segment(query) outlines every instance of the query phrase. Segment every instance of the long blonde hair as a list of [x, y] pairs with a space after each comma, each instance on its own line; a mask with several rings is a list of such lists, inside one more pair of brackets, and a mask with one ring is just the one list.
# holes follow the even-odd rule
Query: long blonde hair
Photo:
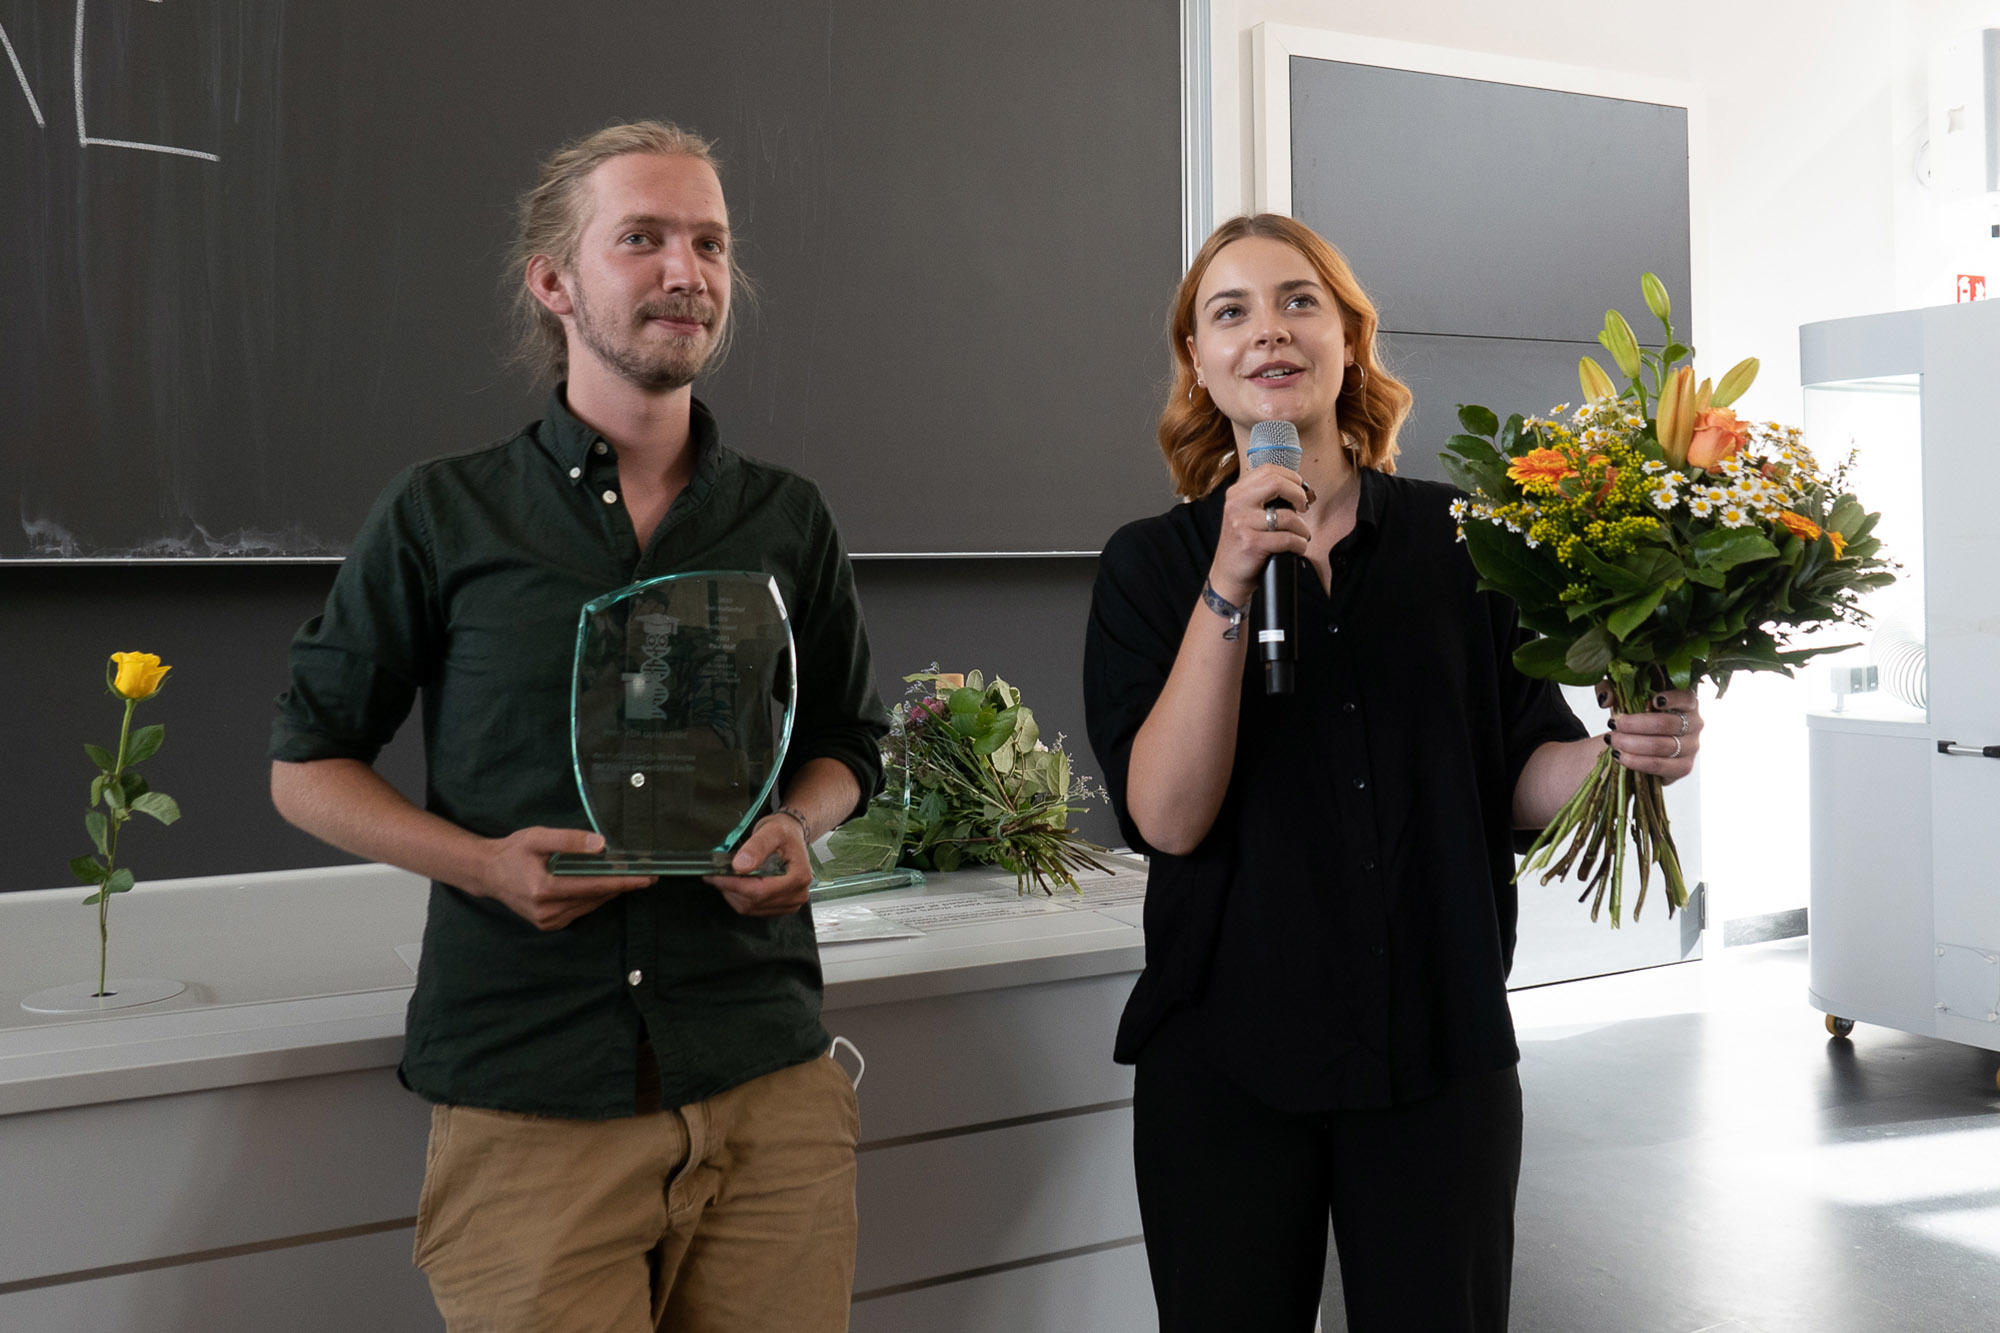
[[1198, 382], [1188, 346], [1194, 327], [1198, 290], [1208, 267], [1224, 247], [1245, 237], [1263, 237], [1289, 244], [1308, 261], [1339, 305], [1348, 346], [1360, 371], [1349, 375], [1336, 401], [1341, 431], [1357, 465], [1393, 473], [1397, 432], [1409, 411], [1413, 395], [1380, 364], [1375, 347], [1378, 314], [1339, 251], [1310, 228], [1284, 215], [1266, 213], [1236, 217], [1220, 225], [1207, 239], [1178, 286], [1170, 312], [1168, 339], [1174, 366], [1172, 382], [1158, 423], [1158, 439], [1179, 496], [1196, 499], [1230, 480], [1238, 466], [1233, 427]]
[[[541, 165], [540, 178], [517, 202], [517, 233], [508, 257], [507, 278], [515, 325], [514, 361], [541, 380], [559, 380], [567, 374], [567, 344], [562, 320], [534, 298], [521, 279], [530, 258], [547, 255], [563, 272], [574, 269], [584, 221], [586, 181], [598, 166], [614, 158], [635, 154], [696, 159], [721, 174], [713, 143], [693, 132], [669, 123], [649, 120], [608, 126], [562, 147]], [[728, 246], [732, 309], [703, 371], [710, 372], [719, 366], [730, 344], [737, 323], [736, 308], [754, 299], [754, 288], [738, 265], [738, 245]]]

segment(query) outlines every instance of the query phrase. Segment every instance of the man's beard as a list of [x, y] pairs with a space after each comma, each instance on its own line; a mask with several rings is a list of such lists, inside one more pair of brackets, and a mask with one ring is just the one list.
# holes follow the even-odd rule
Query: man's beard
[[672, 336], [659, 345], [642, 346], [638, 340], [647, 320], [662, 318], [699, 320], [713, 332], [716, 307], [704, 298], [687, 296], [662, 297], [639, 308], [632, 316], [631, 336], [622, 340], [599, 318], [579, 288], [573, 295], [577, 335], [584, 347], [622, 378], [640, 388], [654, 392], [671, 392], [691, 383], [707, 363], [717, 341], [711, 336]]

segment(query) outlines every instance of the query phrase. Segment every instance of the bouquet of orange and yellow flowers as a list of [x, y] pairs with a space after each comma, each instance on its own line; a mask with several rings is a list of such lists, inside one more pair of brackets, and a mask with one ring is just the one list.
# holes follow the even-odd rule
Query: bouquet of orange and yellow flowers
[[[1665, 329], [1661, 348], [1642, 348], [1619, 311], [1608, 311], [1599, 340], [1627, 382], [1623, 389], [1588, 355], [1578, 364], [1583, 406], [1558, 405], [1546, 419], [1516, 416], [1503, 423], [1484, 406], [1459, 407], [1464, 434], [1452, 436], [1442, 460], [1466, 495], [1454, 509], [1482, 586], [1517, 602], [1523, 624], [1539, 635], [1516, 650], [1515, 665], [1526, 674], [1579, 686], [1609, 679], [1615, 712], [1639, 712], [1653, 693], [1713, 681], [1720, 695], [1736, 670], [1789, 672], [1818, 653], [1852, 645], [1794, 646], [1799, 633], [1832, 623], [1865, 621], [1860, 595], [1895, 579], [1873, 532], [1879, 518], [1846, 489], [1847, 464], [1825, 473], [1795, 427], [1742, 420], [1730, 407], [1753, 382], [1759, 363], [1746, 358], [1716, 382], [1695, 379], [1691, 348], [1675, 341], [1665, 287], [1650, 273], [1641, 276], [1644, 301]], [[1608, 894], [1612, 926], [1618, 926], [1627, 849], [1636, 855], [1639, 884], [1636, 918], [1654, 865], [1662, 871], [1671, 915], [1687, 898], [1658, 777], [1631, 772], [1607, 755], [1531, 848], [1516, 877], [1541, 869], [1544, 884], [1577, 869], [1595, 921]]]

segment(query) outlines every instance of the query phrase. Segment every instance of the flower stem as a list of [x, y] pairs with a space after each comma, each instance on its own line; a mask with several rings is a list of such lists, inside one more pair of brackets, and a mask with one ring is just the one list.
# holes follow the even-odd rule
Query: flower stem
[[[108, 911], [110, 874], [115, 870], [118, 837], [123, 823], [123, 787], [119, 791], [119, 804], [110, 807], [105, 847], [106, 879], [99, 887], [98, 904], [99, 908], [100, 964], [97, 990], [94, 998], [103, 998], [105, 994], [108, 962]], [[117, 752], [113, 770], [107, 786], [118, 783], [125, 767], [132, 716], [138, 700], [126, 699]]]

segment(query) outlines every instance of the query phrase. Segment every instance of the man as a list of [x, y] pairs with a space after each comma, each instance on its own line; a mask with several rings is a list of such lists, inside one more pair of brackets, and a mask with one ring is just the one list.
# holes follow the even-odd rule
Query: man
[[[885, 730], [849, 566], [818, 490], [798, 475], [732, 453], [689, 386], [726, 341], [737, 274], [724, 199], [709, 145], [678, 128], [649, 122], [608, 128], [556, 153], [520, 206], [525, 352], [559, 379], [543, 420], [502, 444], [408, 469], [376, 503], [320, 615], [300, 629], [272, 743], [274, 802], [289, 820], [343, 849], [431, 877], [428, 919], [400, 1077], [435, 1106], [414, 1256], [451, 1327], [488, 1329], [844, 1329], [853, 1269], [856, 1102], [819, 1019], [821, 982], [807, 901], [807, 843], [856, 811], [880, 781], [877, 741]], [[793, 621], [800, 667], [797, 719], [779, 787], [783, 804], [754, 824], [731, 863], [740, 872], [782, 855], [784, 874], [685, 880], [550, 876], [549, 854], [602, 849], [585, 822], [570, 763], [568, 692], [577, 613], [584, 602], [630, 583], [680, 570], [759, 569], [775, 576]], [[426, 809], [409, 804], [369, 766], [421, 692], [428, 766]]]

